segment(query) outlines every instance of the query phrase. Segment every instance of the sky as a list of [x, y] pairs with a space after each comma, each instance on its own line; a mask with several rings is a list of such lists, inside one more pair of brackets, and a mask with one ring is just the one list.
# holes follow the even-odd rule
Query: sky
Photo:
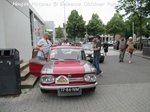
[[[97, 13], [104, 24], [108, 24], [107, 23], [113, 16], [115, 12], [115, 6], [118, 5], [118, 0], [29, 0], [30, 3], [35, 9], [43, 19], [45, 21], [54, 21], [55, 25], [55, 27], [61, 26], [62, 27], [65, 20], [67, 21], [68, 17], [70, 14], [73, 9], [74, 11], [74, 9], [78, 11], [79, 15], [82, 15], [84, 20], [86, 21], [86, 24], [88, 24], [88, 22], [91, 18], [93, 13]], [[64, 17], [64, 7], [66, 12]], [[65, 16], [65, 19], [64, 18]]]

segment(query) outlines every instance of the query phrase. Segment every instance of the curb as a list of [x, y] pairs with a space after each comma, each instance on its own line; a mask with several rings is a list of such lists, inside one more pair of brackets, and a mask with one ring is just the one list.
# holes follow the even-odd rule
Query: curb
[[142, 56], [136, 55], [138, 54], [133, 54], [134, 56], [141, 57], [147, 59], [149, 59], [150, 61], [150, 57]]

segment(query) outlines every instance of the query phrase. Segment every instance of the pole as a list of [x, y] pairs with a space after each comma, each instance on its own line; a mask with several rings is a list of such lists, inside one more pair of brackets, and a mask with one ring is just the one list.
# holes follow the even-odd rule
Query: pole
[[64, 37], [66, 41], [66, 17], [65, 4], [65, 0], [64, 1]]
[[134, 36], [134, 22], [132, 22], [132, 28], [133, 38]]

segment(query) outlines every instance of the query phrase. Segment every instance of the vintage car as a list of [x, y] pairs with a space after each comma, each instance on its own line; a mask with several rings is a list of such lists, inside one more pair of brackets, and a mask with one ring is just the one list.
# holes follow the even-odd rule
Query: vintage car
[[96, 86], [98, 83], [97, 81], [96, 70], [94, 66], [86, 60], [85, 52], [84, 51], [81, 47], [73, 46], [56, 46], [58, 47], [53, 47], [49, 56], [49, 58], [47, 61], [39, 60], [38, 58], [34, 57], [30, 60], [29, 65], [30, 73], [36, 76], [40, 77], [40, 81], [39, 85], [42, 93], [55, 90], [58, 94], [58, 96], [64, 96], [81, 95], [83, 90], [95, 90]]
[[[91, 51], [92, 47], [92, 44], [88, 44], [90, 43], [86, 44], [82, 44], [82, 48], [84, 49], [87, 59], [89, 62], [92, 62], [94, 57], [93, 55], [93, 51]], [[101, 55], [100, 58], [100, 62], [103, 63], [105, 58], [104, 53], [99, 54]]]

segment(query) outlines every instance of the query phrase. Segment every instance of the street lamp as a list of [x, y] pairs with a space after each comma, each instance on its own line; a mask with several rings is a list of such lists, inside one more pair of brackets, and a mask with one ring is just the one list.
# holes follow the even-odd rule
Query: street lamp
[[66, 17], [65, 4], [65, 0], [64, 1], [64, 37], [66, 41]]

